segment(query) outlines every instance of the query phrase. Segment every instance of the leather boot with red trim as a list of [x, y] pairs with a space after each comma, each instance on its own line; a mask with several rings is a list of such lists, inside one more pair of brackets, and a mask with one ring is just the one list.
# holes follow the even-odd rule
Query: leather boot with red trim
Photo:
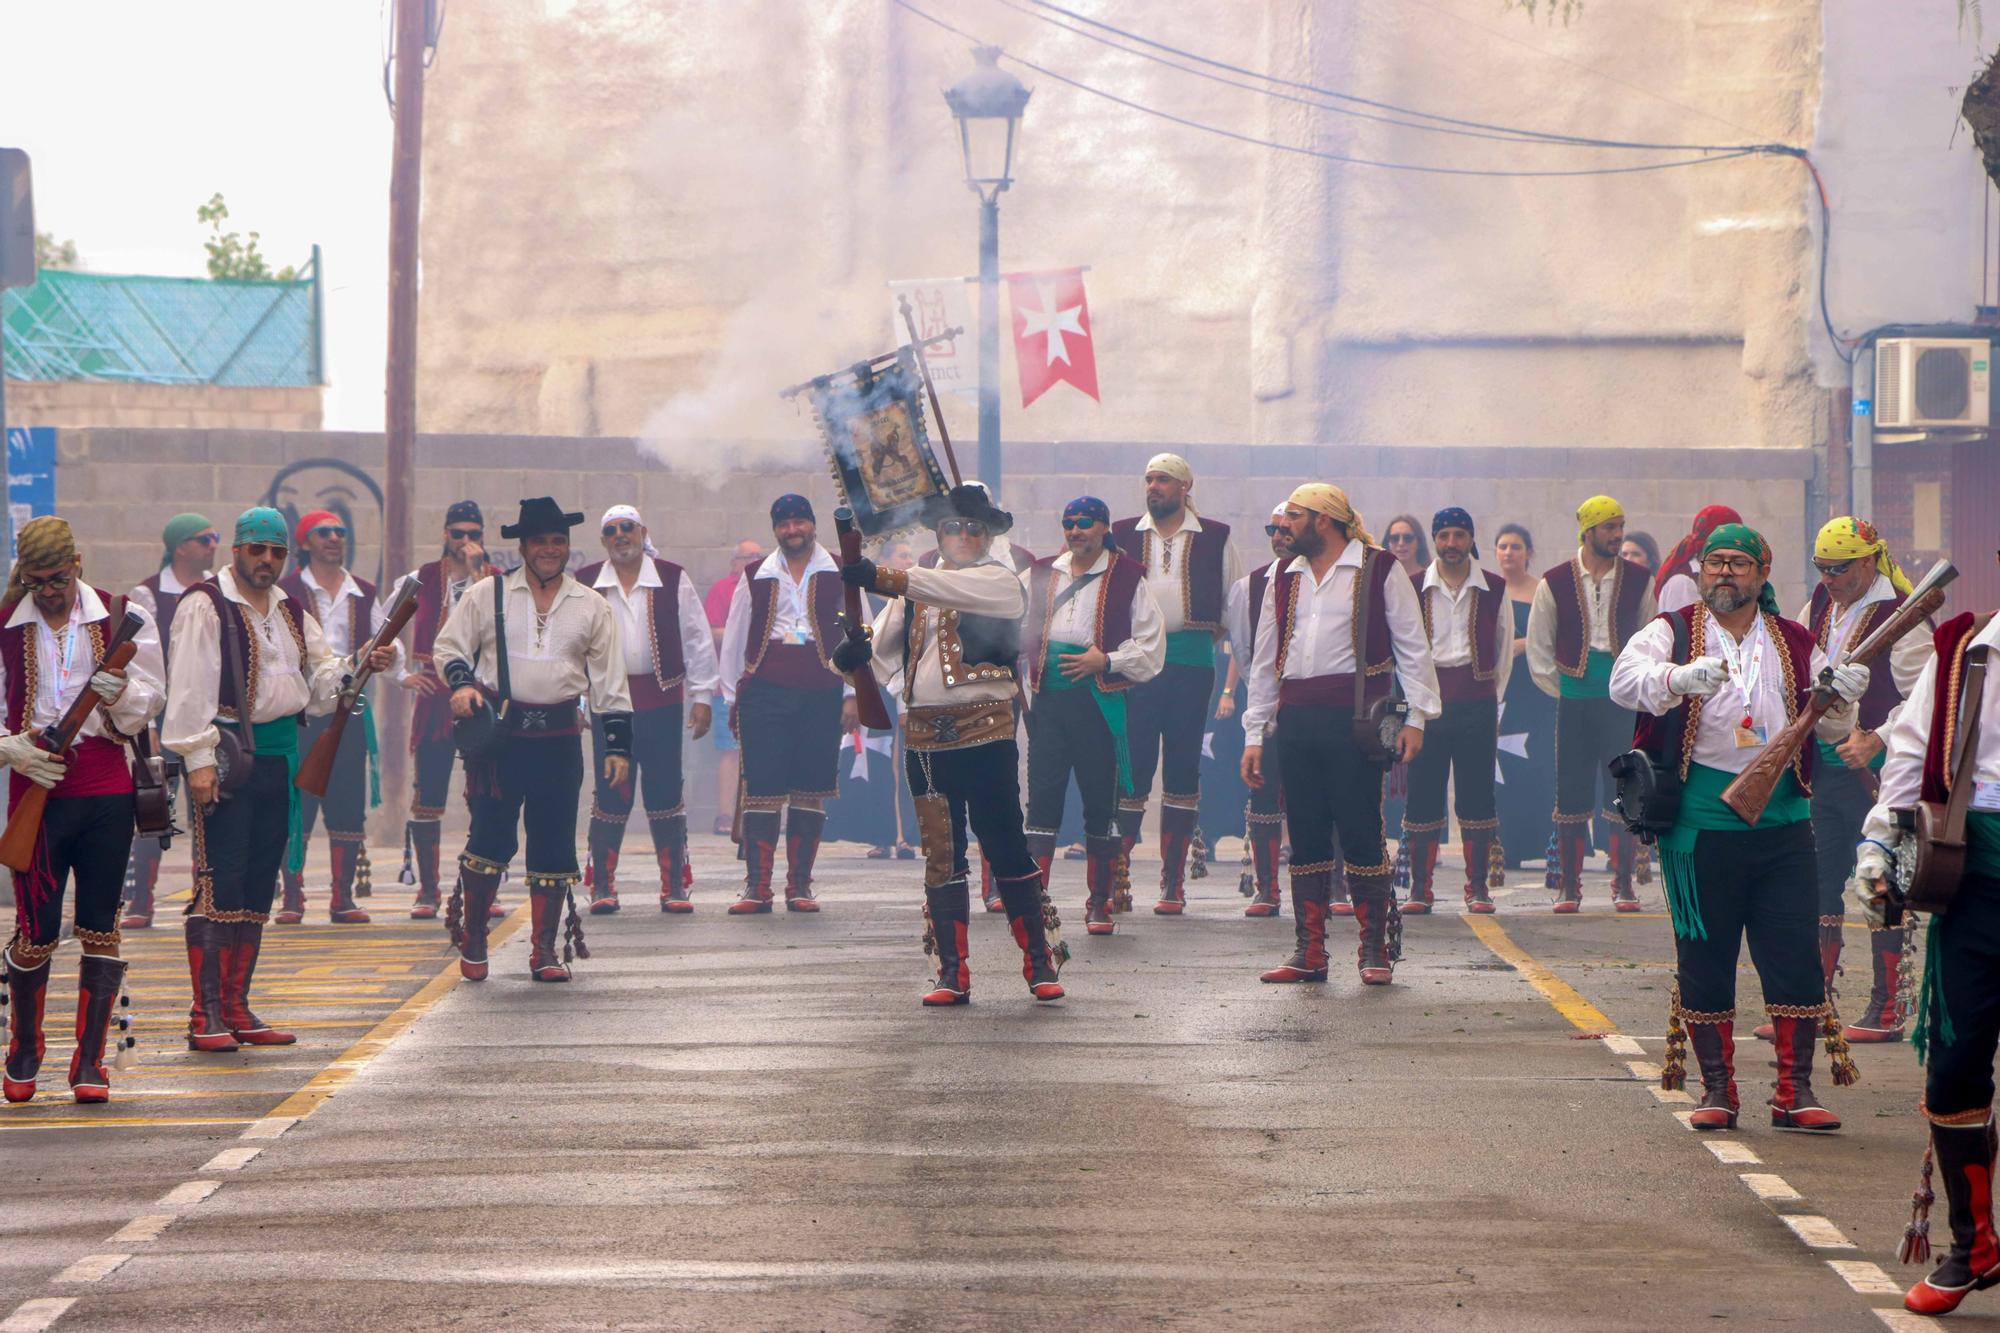
[[588, 909], [593, 916], [615, 914], [619, 909], [616, 885], [616, 876], [625, 828], [624, 820], [610, 821], [593, 814], [588, 825], [588, 872], [585, 877], [590, 893]]
[[1687, 1024], [1689, 1042], [1696, 1056], [1703, 1081], [1704, 1093], [1690, 1117], [1690, 1128], [1699, 1131], [1730, 1130], [1737, 1128], [1740, 1104], [1734, 1077], [1733, 1020], [1715, 1023], [1691, 1022]]
[[406, 823], [407, 835], [411, 843], [419, 887], [409, 913], [411, 920], [432, 920], [438, 916], [441, 905], [439, 870], [441, 833], [441, 824], [434, 820], [413, 820]]
[[1330, 869], [1302, 870], [1295, 867], [1290, 871], [1296, 947], [1293, 954], [1283, 964], [1259, 974], [1261, 982], [1277, 984], [1327, 981], [1328, 957], [1326, 945], [1327, 906], [1334, 873]]
[[361, 846], [360, 840], [336, 839], [329, 835], [329, 852], [331, 860], [331, 884], [328, 919], [335, 924], [365, 924], [371, 921], [369, 913], [358, 906], [354, 894], [356, 872]]
[[1058, 980], [1059, 963], [1048, 942], [1042, 904], [1043, 892], [1040, 875], [1025, 878], [999, 880], [998, 886], [1013, 936], [1023, 955], [1023, 974], [1033, 998], [1039, 1001], [1050, 1001], [1062, 998], [1066, 992]]
[[1844, 941], [1843, 937], [1844, 921], [1843, 917], [1821, 917], [1819, 923], [1819, 949], [1824, 982], [1830, 999], [1834, 992], [1834, 980], [1840, 969], [1840, 962]]
[[1467, 879], [1464, 896], [1467, 911], [1472, 914], [1493, 914], [1497, 909], [1490, 895], [1490, 881], [1493, 851], [1497, 840], [1497, 829], [1462, 829]]
[[236, 1051], [240, 1045], [231, 1034], [223, 1012], [223, 951], [230, 934], [228, 926], [203, 916], [184, 917], [184, 936], [190, 969], [192, 998], [187, 1041], [190, 1049], [214, 1054]]
[[925, 890], [938, 969], [934, 984], [921, 996], [921, 1004], [927, 1007], [942, 1007], [967, 1004], [970, 998], [969, 935], [970, 892], [965, 879], [961, 877]]
[[1401, 910], [1407, 914], [1425, 915], [1430, 913], [1434, 904], [1433, 885], [1436, 865], [1439, 858], [1441, 831], [1413, 830], [1406, 820], [1404, 827], [1404, 843], [1409, 855], [1410, 882], [1409, 895]]
[[154, 898], [162, 857], [158, 841], [151, 838], [139, 838], [134, 841], [131, 855], [132, 861], [133, 881], [130, 893], [123, 905], [120, 925], [122, 929], [145, 929], [153, 927]]
[[684, 814], [649, 817], [649, 824], [656, 850], [656, 858], [661, 877], [660, 904], [662, 912], [677, 915], [691, 914], [694, 910], [690, 893], [691, 879], [687, 851], [686, 818]]
[[986, 912], [993, 913], [1005, 912], [1005, 902], [996, 885], [991, 864], [982, 852], [980, 856], [981, 880], [981, 898]]
[[1352, 887], [1358, 928], [1357, 967], [1363, 985], [1378, 986], [1390, 984], [1393, 978], [1394, 952], [1389, 939], [1393, 916], [1397, 910], [1390, 875], [1355, 876]]
[[304, 918], [306, 907], [303, 879], [303, 871], [294, 871], [287, 867], [281, 870], [282, 893], [279, 905], [272, 917], [274, 924], [287, 925], [300, 924]]
[[469, 981], [483, 981], [489, 976], [488, 949], [489, 911], [497, 894], [501, 871], [472, 867], [461, 861], [457, 886], [447, 913], [447, 927], [460, 955], [459, 970], [462, 978]]
[[741, 819], [741, 842], [746, 871], [746, 883], [742, 894], [727, 910], [730, 915], [771, 913], [773, 902], [772, 885], [780, 820], [780, 813], [774, 810], [744, 810]]
[[218, 927], [225, 934], [221, 948], [222, 1016], [236, 1042], [248, 1046], [290, 1045], [296, 1042], [295, 1033], [271, 1028], [250, 1009], [248, 997], [261, 947], [263, 923], [244, 920]]
[[1185, 885], [1186, 867], [1198, 819], [1198, 809], [1165, 803], [1161, 809], [1160, 840], [1162, 863], [1160, 897], [1153, 910], [1156, 915], [1178, 916], [1184, 913], [1186, 904]]
[[1559, 863], [1557, 898], [1551, 909], [1558, 914], [1574, 914], [1580, 911], [1583, 898], [1581, 882], [1582, 867], [1588, 853], [1589, 825], [1585, 823], [1559, 825], [1556, 834]]
[[75, 1102], [83, 1104], [103, 1103], [109, 1101], [110, 1081], [105, 1066], [105, 1051], [112, 1018], [120, 994], [127, 965], [121, 958], [86, 953], [80, 962], [78, 1006], [75, 1029], [76, 1045], [70, 1065], [68, 1079]]
[[1246, 837], [1251, 855], [1254, 887], [1251, 900], [1244, 910], [1245, 917], [1265, 918], [1278, 917], [1283, 913], [1277, 880], [1283, 835], [1282, 820], [1253, 819], [1246, 823]]
[[804, 808], [793, 804], [788, 813], [786, 827], [787, 862], [786, 907], [788, 912], [818, 913], [820, 906], [812, 891], [812, 873], [827, 817], [823, 809]]
[[45, 957], [37, 967], [23, 968], [17, 965], [10, 950], [6, 956], [8, 1035], [3, 1088], [5, 1101], [11, 1103], [27, 1102], [34, 1096], [39, 1069], [45, 1054], [46, 1040], [43, 1025], [46, 990], [50, 972], [50, 959]]
[[1904, 932], [1902, 927], [1870, 930], [1869, 944], [1873, 973], [1871, 992], [1867, 1007], [1854, 1023], [1844, 1028], [1844, 1036], [1850, 1043], [1863, 1044], [1900, 1042], [1904, 1036], [1904, 1024], [1899, 995], [1901, 959], [1904, 946]]
[[1116, 927], [1110, 910], [1122, 852], [1120, 837], [1116, 834], [1086, 837], [1086, 862], [1087, 896], [1085, 907], [1086, 932], [1093, 936], [1114, 934]]
[[531, 912], [531, 948], [529, 967], [530, 978], [538, 982], [559, 983], [571, 980], [571, 971], [563, 955], [561, 944], [564, 908], [569, 899], [567, 882], [541, 883], [531, 876], [528, 881]]
[[1335, 916], [1354, 916], [1354, 910], [1346, 864], [1342, 855], [1336, 851], [1333, 863], [1331, 885], [1328, 898], [1329, 914]]
[[1777, 1061], [1777, 1079], [1770, 1105], [1772, 1126], [1778, 1129], [1823, 1133], [1841, 1129], [1841, 1121], [1835, 1114], [1819, 1105], [1811, 1087], [1812, 1063], [1821, 1021], [1816, 1017], [1809, 1018], [1773, 1015]]
[[1612, 831], [1609, 852], [1613, 885], [1612, 901], [1615, 912], [1628, 914], [1639, 912], [1642, 907], [1634, 887], [1634, 875], [1637, 863], [1638, 841], [1633, 835], [1621, 828]]
[[1949, 1252], [1936, 1269], [1905, 1293], [1905, 1308], [1921, 1315], [1940, 1315], [1954, 1311], [1970, 1292], [2000, 1285], [2000, 1237], [1996, 1237], [1993, 1208], [1994, 1132], [1989, 1113], [1988, 1123], [1965, 1126], [1931, 1125], [1932, 1157], [1945, 1189], [1952, 1242]]
[[1121, 804], [1116, 816], [1116, 827], [1120, 842], [1120, 854], [1116, 864], [1116, 874], [1112, 888], [1110, 910], [1114, 915], [1132, 911], [1132, 897], [1130, 875], [1132, 854], [1141, 840], [1145, 810], [1143, 801], [1137, 809], [1127, 809]]

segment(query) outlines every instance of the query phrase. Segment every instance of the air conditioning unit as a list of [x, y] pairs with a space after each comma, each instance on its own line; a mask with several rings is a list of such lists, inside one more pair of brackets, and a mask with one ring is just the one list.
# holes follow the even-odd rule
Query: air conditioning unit
[[1984, 429], [1989, 425], [1991, 344], [1985, 339], [1900, 337], [1879, 339], [1875, 345], [1875, 388], [1874, 419], [1877, 430]]

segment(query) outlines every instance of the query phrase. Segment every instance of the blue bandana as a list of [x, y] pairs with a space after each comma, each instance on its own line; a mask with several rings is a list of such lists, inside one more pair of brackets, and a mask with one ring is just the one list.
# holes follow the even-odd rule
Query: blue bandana
[[290, 539], [285, 519], [277, 509], [266, 507], [254, 507], [243, 512], [235, 523], [233, 545], [258, 542], [289, 549]]
[[787, 493], [779, 497], [773, 502], [770, 512], [773, 526], [788, 520], [801, 519], [816, 522], [812, 508], [807, 498], [795, 493]]
[[[1449, 527], [1462, 529], [1470, 535], [1476, 535], [1473, 519], [1466, 509], [1456, 506], [1448, 506], [1439, 510], [1434, 514], [1431, 525], [1431, 534], [1434, 539], [1442, 529]], [[1480, 556], [1475, 539], [1470, 550], [1471, 557], [1476, 559]]]
[[1111, 520], [1109, 508], [1104, 501], [1094, 496], [1084, 495], [1074, 499], [1065, 506], [1062, 516], [1065, 519], [1080, 517], [1091, 517], [1099, 524], [1109, 527]]

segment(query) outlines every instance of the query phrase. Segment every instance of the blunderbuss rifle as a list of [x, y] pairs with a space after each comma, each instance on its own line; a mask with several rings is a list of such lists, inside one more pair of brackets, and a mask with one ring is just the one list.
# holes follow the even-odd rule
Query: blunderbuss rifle
[[[29, 871], [44, 817], [50, 789], [31, 782], [14, 804], [4, 832], [0, 837], [0, 863], [17, 872]], [[103, 701], [87, 684], [59, 721], [36, 738], [35, 745], [53, 756], [67, 757], [87, 720]], [[107, 646], [100, 671], [122, 671], [137, 651], [134, 637], [145, 624], [141, 617], [127, 610]]]
[[[1772, 739], [1722, 793], [1722, 801], [1752, 827], [1760, 819], [1789, 765], [1816, 725], [1835, 702], [1829, 665], [1811, 690], [1806, 707]], [[1948, 560], [1940, 560], [1926, 573], [1895, 613], [1862, 642], [1843, 655], [1846, 664], [1870, 665], [1902, 638], [1942, 606], [1946, 587], [1959, 573]]]
[[392, 645], [416, 611], [417, 579], [412, 575], [403, 580], [381, 627], [357, 656], [353, 668], [338, 697], [330, 725], [321, 734], [301, 764], [294, 781], [299, 790], [321, 799], [325, 796], [344, 731], [353, 713], [367, 707], [363, 696], [366, 685], [375, 673], [370, 661], [374, 651]]
[[[852, 673], [857, 717], [862, 726], [875, 730], [889, 729], [893, 724], [870, 663], [864, 664]], [[870, 629], [863, 615], [861, 589], [849, 583], [843, 589], [843, 608], [838, 619], [851, 641], [869, 641]], [[858, 563], [862, 557], [862, 537], [850, 508], [842, 506], [835, 510], [835, 521], [842, 561], [846, 566]]]

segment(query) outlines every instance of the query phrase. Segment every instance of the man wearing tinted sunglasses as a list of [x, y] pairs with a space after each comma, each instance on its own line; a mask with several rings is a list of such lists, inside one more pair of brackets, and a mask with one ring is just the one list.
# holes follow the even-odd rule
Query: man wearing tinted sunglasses
[[[1277, 877], [1284, 839], [1282, 791], [1276, 752], [1279, 739], [1274, 732], [1265, 742], [1267, 779], [1261, 787], [1250, 789], [1246, 810], [1246, 849], [1250, 865], [1242, 891], [1253, 899], [1245, 908], [1246, 917], [1280, 917], [1282, 906]], [[1215, 716], [1219, 722], [1235, 716], [1240, 688], [1251, 657], [1269, 578], [1291, 555], [1288, 531], [1284, 522], [1286, 503], [1276, 504], [1264, 529], [1274, 558], [1233, 582], [1224, 610], [1231, 654], [1223, 694]], [[1337, 895], [1344, 901], [1344, 889]]]
[[[356, 903], [357, 876], [365, 870], [365, 818], [370, 771], [376, 765], [376, 740], [372, 708], [362, 708], [359, 727], [348, 727], [342, 735], [324, 800], [303, 792], [301, 838], [289, 851], [283, 875], [283, 897], [273, 921], [282, 925], [302, 922], [306, 908], [303, 867], [306, 849], [323, 807], [329, 845], [330, 867], [329, 920], [341, 924], [368, 923], [370, 915]], [[378, 632], [387, 612], [374, 584], [347, 571], [350, 529], [335, 513], [323, 509], [306, 513], [296, 525], [295, 534], [304, 563], [280, 581], [284, 591], [318, 621], [330, 653], [349, 657]], [[331, 721], [331, 715], [307, 718], [301, 738], [302, 751], [308, 752]]]
[[[659, 556], [649, 542], [646, 527], [635, 507], [617, 504], [604, 513], [599, 527], [607, 559], [578, 569], [577, 580], [606, 598], [617, 621], [633, 709], [632, 760], [638, 771], [659, 872], [661, 911], [673, 914], [691, 913], [682, 752], [683, 702], [686, 698], [686, 730], [694, 740], [707, 735], [712, 722], [712, 697], [719, 684], [717, 659], [704, 608], [693, 581], [682, 567]], [[623, 783], [610, 783], [599, 772], [591, 811], [585, 879], [593, 914], [618, 910], [615, 876], [623, 838], [633, 803], [635, 778], [629, 774]], [[602, 726], [595, 726], [596, 746], [603, 750]]]
[[[202, 514], [182, 513], [169, 520], [162, 533], [163, 552], [158, 570], [127, 593], [129, 600], [143, 609], [159, 631], [163, 664], [169, 650], [172, 619], [185, 588], [208, 578], [215, 564], [220, 538], [213, 525]], [[150, 928], [153, 922], [155, 893], [161, 864], [161, 848], [157, 838], [134, 838], [129, 878], [131, 889], [120, 924], [125, 929]], [[170, 792], [176, 790], [182, 767], [178, 756], [165, 753]], [[157, 724], [153, 725], [153, 743], [158, 748]]]
[[[485, 577], [488, 568], [482, 512], [476, 501], [463, 499], [448, 506], [440, 556], [412, 573], [418, 581], [417, 608], [409, 624], [408, 667], [398, 678], [398, 684], [415, 695], [410, 740], [414, 772], [401, 881], [418, 885], [410, 919], [436, 919], [441, 907], [440, 870], [441, 825], [456, 757], [448, 692], [433, 666], [435, 638], [470, 586]], [[505, 916], [497, 899], [488, 909], [491, 917]]]
[[[300, 714], [330, 712], [353, 661], [329, 652], [319, 622], [279, 585], [290, 548], [284, 518], [274, 509], [260, 507], [245, 511], [234, 525], [232, 562], [211, 581], [195, 584], [182, 596], [175, 614], [162, 742], [185, 761], [195, 860], [195, 894], [184, 923], [194, 996], [187, 1039], [192, 1050], [233, 1052], [240, 1044], [279, 1045], [295, 1042], [294, 1034], [270, 1028], [249, 1009], [248, 992], [288, 842], [302, 834], [300, 797], [293, 781], [300, 759]], [[370, 660], [378, 672], [394, 665], [394, 650], [384, 648]]]

